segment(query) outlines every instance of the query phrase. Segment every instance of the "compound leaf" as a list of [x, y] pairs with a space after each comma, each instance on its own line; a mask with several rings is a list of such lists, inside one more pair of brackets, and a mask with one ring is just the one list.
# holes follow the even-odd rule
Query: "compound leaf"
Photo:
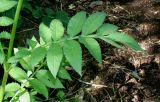
[[82, 52], [80, 44], [76, 41], [74, 40], [68, 40], [70, 41], [65, 41], [64, 44], [64, 49], [63, 47], [64, 54], [66, 58], [75, 71], [80, 75], [81, 75], [82, 65]]
[[47, 53], [47, 64], [50, 71], [55, 78], [56, 78], [57, 74], [59, 70], [59, 69], [63, 56], [62, 48], [59, 44], [55, 43], [56, 44], [53, 43], [49, 48], [48, 52]]
[[86, 20], [86, 12], [82, 11], [83, 12], [79, 12], [74, 16], [70, 19], [67, 29], [67, 33], [72, 37], [76, 35], [81, 32], [82, 28], [83, 25]]
[[82, 33], [83, 35], [87, 35], [92, 33], [96, 31], [103, 23], [105, 19], [106, 15], [106, 13], [102, 12], [98, 12], [94, 13], [88, 17], [82, 28]]

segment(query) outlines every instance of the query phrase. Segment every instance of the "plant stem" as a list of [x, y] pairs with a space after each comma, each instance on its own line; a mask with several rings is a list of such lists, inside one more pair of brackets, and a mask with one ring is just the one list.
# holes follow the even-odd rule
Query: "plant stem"
[[1, 90], [0, 88], [0, 102], [4, 101], [3, 100], [4, 92], [5, 92], [5, 88], [8, 77], [8, 72], [5, 71], [3, 78]]
[[18, 21], [20, 14], [21, 9], [23, 1], [24, 0], [19, 0], [18, 3], [15, 16], [13, 26], [12, 25], [11, 37], [9, 45], [8, 54], [7, 58], [9, 59], [11, 57], [12, 53], [13, 46], [15, 37], [16, 30], [18, 22]]
[[3, 77], [2, 84], [0, 91], [0, 102], [4, 101], [3, 100], [5, 89], [5, 88], [7, 81], [9, 73], [10, 65], [11, 64], [7, 63], [7, 60], [11, 57], [12, 53], [13, 45], [15, 37], [16, 30], [18, 22], [18, 21], [20, 14], [21, 9], [23, 1], [24, 0], [19, 0], [18, 3], [15, 15], [13, 24], [11, 34], [11, 38], [9, 44], [8, 52], [7, 57], [4, 64], [5, 64], [4, 67], [5, 65], [4, 69], [4, 73]]

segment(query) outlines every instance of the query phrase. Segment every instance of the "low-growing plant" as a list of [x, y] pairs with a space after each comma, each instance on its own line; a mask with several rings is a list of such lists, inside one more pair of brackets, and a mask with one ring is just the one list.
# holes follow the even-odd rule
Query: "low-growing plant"
[[[32, 39], [27, 40], [28, 47], [21, 47], [15, 48], [13, 46], [14, 42], [15, 35], [20, 12], [23, 0], [19, 0], [18, 3], [17, 8], [14, 19], [13, 21], [11, 18], [5, 17], [0, 17], [0, 26], [8, 26], [13, 24], [11, 34], [5, 31], [0, 33], [0, 39], [10, 39], [9, 46], [7, 49], [3, 44], [3, 42], [0, 42], [0, 64], [3, 65], [4, 73], [2, 84], [0, 88], [0, 102], [4, 101], [8, 101], [10, 98], [10, 102], [23, 102], [24, 98], [26, 102], [32, 102], [40, 100], [46, 100], [35, 97], [39, 94], [43, 96], [47, 99], [49, 95], [48, 92], [48, 88], [64, 88], [63, 83], [62, 85], [61, 80], [71, 80], [70, 75], [65, 68], [65, 61], [67, 60], [71, 67], [82, 77], [82, 53], [81, 44], [85, 46], [93, 57], [95, 58], [97, 62], [102, 63], [102, 58], [101, 49], [99, 44], [96, 39], [100, 39], [118, 48], [121, 48], [123, 44], [131, 48], [136, 51], [143, 51], [139, 45], [132, 37], [128, 35], [123, 32], [118, 32], [118, 27], [112, 24], [104, 23], [105, 17], [106, 19], [107, 14], [103, 12], [96, 12], [88, 16], [84, 11], [79, 12], [70, 19], [67, 28], [65, 28], [60, 20], [56, 19], [52, 20], [49, 26], [48, 26], [43, 23], [40, 24], [39, 29], [39, 35], [40, 35], [39, 39], [33, 36]], [[10, 9], [15, 6], [18, 2], [11, 0], [0, 0], [0, 12], [4, 12]], [[8, 75], [15, 80], [11, 83], [7, 83]], [[14, 50], [14, 54], [12, 54], [13, 48]]]

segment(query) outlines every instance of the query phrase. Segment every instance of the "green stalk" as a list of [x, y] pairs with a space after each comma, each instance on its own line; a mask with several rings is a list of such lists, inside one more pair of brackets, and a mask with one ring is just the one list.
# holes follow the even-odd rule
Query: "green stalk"
[[24, 0], [19, 0], [18, 3], [15, 15], [13, 24], [11, 34], [11, 39], [10, 39], [8, 51], [7, 58], [4, 64], [5, 64], [4, 67], [5, 65], [3, 78], [2, 82], [2, 85], [0, 91], [0, 102], [4, 101], [3, 100], [5, 89], [5, 88], [7, 81], [9, 73], [10, 64], [6, 62], [12, 55], [13, 46], [15, 37], [16, 30], [18, 22], [18, 21], [20, 14], [21, 9], [23, 1]]
[[15, 37], [16, 30], [18, 22], [18, 21], [20, 14], [21, 9], [23, 1], [24, 0], [19, 0], [18, 3], [15, 16], [13, 25], [11, 33], [11, 37], [9, 45], [8, 54], [7, 58], [9, 59], [11, 57], [12, 53], [13, 46]]

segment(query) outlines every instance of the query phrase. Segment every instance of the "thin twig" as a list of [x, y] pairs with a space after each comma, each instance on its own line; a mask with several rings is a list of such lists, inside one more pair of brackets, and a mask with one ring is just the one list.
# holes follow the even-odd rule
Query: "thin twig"
[[15, 33], [20, 33], [29, 31], [37, 29], [35, 28], [28, 28], [30, 29], [26, 29]]
[[88, 82], [83, 81], [79, 79], [77, 79], [78, 81], [85, 84], [90, 85], [96, 88], [103, 88], [103, 87], [107, 88], [109, 86], [98, 84], [96, 84]]

